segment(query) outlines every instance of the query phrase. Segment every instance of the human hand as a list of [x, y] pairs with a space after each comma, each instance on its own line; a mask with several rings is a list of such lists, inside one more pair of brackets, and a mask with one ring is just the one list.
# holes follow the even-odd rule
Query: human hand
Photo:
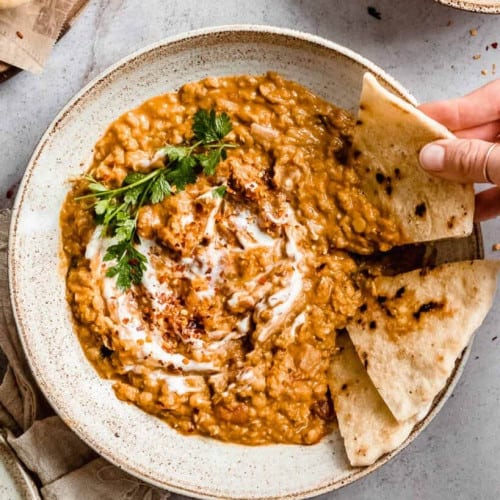
[[421, 105], [419, 109], [432, 118], [443, 124], [456, 135], [458, 139], [449, 139], [439, 140], [427, 145], [420, 151], [420, 165], [431, 174], [447, 179], [463, 182], [488, 182], [497, 186], [476, 194], [475, 221], [481, 221], [500, 215], [500, 144], [495, 143], [500, 139], [500, 79], [486, 85], [463, 97], [449, 100], [432, 102]]

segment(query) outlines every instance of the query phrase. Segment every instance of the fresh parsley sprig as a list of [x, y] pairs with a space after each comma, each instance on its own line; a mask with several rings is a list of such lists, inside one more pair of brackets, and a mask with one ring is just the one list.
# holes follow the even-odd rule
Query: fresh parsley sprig
[[[227, 149], [234, 148], [235, 144], [224, 142], [224, 138], [233, 128], [229, 117], [226, 113], [217, 114], [213, 109], [209, 111], [201, 109], [194, 114], [192, 129], [195, 141], [191, 144], [178, 146], [168, 145], [160, 149], [156, 155], [165, 157], [165, 165], [148, 173], [133, 172], [126, 176], [121, 187], [110, 189], [89, 175], [83, 177], [87, 180], [90, 193], [77, 197], [78, 200], [95, 199], [93, 207], [97, 224], [103, 226], [102, 236], [109, 236], [115, 238], [115, 244], [108, 247], [104, 256], [104, 261], [115, 261], [115, 264], [107, 269], [106, 276], [116, 278], [117, 287], [125, 291], [134, 284], [140, 284], [146, 267], [147, 258], [135, 248], [134, 244], [138, 243], [137, 228], [137, 220], [140, 208], [147, 204], [161, 203], [165, 198], [185, 189], [188, 184], [194, 183], [202, 172], [209, 176], [214, 175], [217, 165], [227, 157]], [[213, 195], [222, 198], [226, 191], [226, 186], [222, 185], [213, 189]]]
[[[179, 181], [183, 190], [186, 184], [195, 181], [196, 177], [192, 180], [193, 171], [196, 172], [196, 167], [201, 167], [204, 173], [209, 176], [214, 175], [216, 167], [221, 160], [225, 160], [227, 156], [227, 149], [236, 147], [236, 145], [223, 142], [224, 137], [232, 130], [232, 126], [229, 116], [224, 113], [217, 115], [213, 109], [208, 112], [202, 109], [194, 115], [192, 128], [196, 142], [189, 146], [172, 146], [168, 145], [158, 151], [163, 154], [171, 161], [175, 161], [181, 164], [181, 171], [177, 173], [171, 173], [171, 178], [172, 182]], [[204, 151], [196, 153], [201, 147]]]

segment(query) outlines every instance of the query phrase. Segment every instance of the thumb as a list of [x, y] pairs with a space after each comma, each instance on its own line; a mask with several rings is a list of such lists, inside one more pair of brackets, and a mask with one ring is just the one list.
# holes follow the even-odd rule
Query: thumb
[[500, 144], [496, 148], [494, 143], [473, 139], [446, 139], [436, 141], [426, 145], [421, 150], [419, 158], [421, 166], [431, 174], [447, 179], [464, 183], [471, 182], [485, 183], [490, 181], [495, 184], [500, 185]]

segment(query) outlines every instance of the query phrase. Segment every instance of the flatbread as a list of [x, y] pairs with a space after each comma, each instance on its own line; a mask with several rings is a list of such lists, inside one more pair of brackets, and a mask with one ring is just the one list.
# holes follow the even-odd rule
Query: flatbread
[[0, 0], [0, 10], [3, 9], [8, 9], [13, 8], [28, 2], [30, 0]]
[[366, 301], [348, 327], [349, 334], [358, 354], [377, 390], [398, 421], [406, 421], [424, 410], [444, 387], [455, 365], [456, 360], [470, 341], [474, 332], [480, 325], [491, 307], [496, 289], [496, 278], [500, 268], [500, 262], [477, 261], [447, 263], [430, 270], [418, 270], [391, 277], [385, 276], [376, 278], [372, 283]]
[[370, 465], [383, 455], [394, 450], [404, 442], [419, 419], [415, 417], [406, 422], [399, 423], [394, 417], [372, 383], [355, 350], [347, 334], [337, 336], [337, 345], [340, 349], [340, 353], [334, 356], [329, 375], [329, 383], [339, 427], [349, 461], [352, 466], [366, 466]]
[[364, 76], [358, 118], [353, 137], [353, 164], [362, 180], [362, 189], [372, 203], [396, 221], [402, 233], [402, 243], [422, 242], [444, 238], [466, 236], [472, 232], [473, 226], [474, 193], [472, 184], [463, 185], [432, 176], [421, 168], [418, 160], [419, 152], [425, 144], [438, 139], [455, 137], [444, 126], [431, 119], [414, 107], [388, 91], [379, 84], [373, 75], [366, 72]]

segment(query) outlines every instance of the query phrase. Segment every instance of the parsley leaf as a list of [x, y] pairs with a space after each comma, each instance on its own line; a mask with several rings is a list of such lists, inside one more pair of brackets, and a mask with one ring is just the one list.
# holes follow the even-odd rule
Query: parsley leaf
[[[227, 149], [237, 147], [233, 144], [222, 141], [232, 129], [230, 118], [225, 112], [217, 115], [214, 109], [208, 111], [199, 109], [193, 117], [193, 130], [195, 143], [183, 145], [167, 145], [156, 152], [165, 157], [165, 165], [147, 173], [133, 172], [127, 175], [120, 187], [111, 189], [87, 174], [83, 178], [88, 181], [88, 193], [76, 199], [94, 199], [93, 209], [97, 224], [102, 225], [101, 237], [109, 236], [115, 238], [116, 243], [108, 247], [104, 257], [105, 261], [115, 261], [115, 264], [107, 269], [106, 276], [116, 278], [117, 287], [124, 290], [141, 283], [146, 266], [147, 258], [134, 247], [138, 240], [137, 231], [137, 220], [141, 207], [148, 203], [160, 203], [167, 197], [185, 189], [188, 184], [194, 183], [202, 172], [208, 176], [214, 175], [218, 164], [227, 158]], [[226, 192], [226, 186], [222, 185], [212, 189], [213, 196], [222, 198]]]
[[179, 160], [187, 156], [191, 153], [191, 148], [184, 146], [172, 146], [168, 145], [158, 150], [167, 157], [170, 162], [175, 162], [173, 161]]
[[108, 248], [103, 261], [117, 260], [116, 264], [106, 271], [106, 277], [117, 277], [117, 287], [123, 290], [127, 290], [133, 284], [141, 284], [143, 273], [146, 268], [146, 264], [147, 260], [145, 256], [135, 249], [130, 241], [123, 241]]
[[163, 172], [152, 182], [151, 189], [150, 200], [153, 204], [162, 202], [164, 199], [172, 194], [172, 190], [171, 186], [165, 177], [165, 171], [161, 171]]
[[131, 205], [137, 204], [142, 193], [143, 193], [143, 189], [141, 185], [132, 188], [126, 191], [123, 198], [124, 202]]
[[214, 175], [216, 167], [221, 160], [222, 155], [221, 150], [214, 149], [207, 153], [199, 155], [196, 157], [200, 164], [203, 168], [203, 172], [208, 176]]
[[85, 175], [82, 177], [88, 181], [89, 181], [88, 188], [90, 191], [95, 193], [104, 192], [108, 190], [108, 188], [101, 183], [97, 181], [90, 175]]
[[191, 156], [187, 156], [177, 161], [173, 167], [167, 170], [165, 176], [168, 182], [175, 186], [178, 192], [184, 190], [187, 184], [194, 183], [196, 180], [198, 175], [195, 169], [198, 163], [196, 157]]
[[95, 214], [99, 216], [99, 215], [103, 215], [109, 210], [110, 206], [110, 202], [111, 200], [107, 198], [103, 198], [94, 203], [94, 208]]
[[125, 242], [130, 241], [133, 237], [135, 230], [135, 219], [128, 217], [126, 213], [120, 212], [117, 218], [116, 226], [115, 231], [115, 236], [118, 242]]
[[215, 117], [215, 128], [217, 135], [219, 139], [223, 139], [226, 135], [230, 133], [232, 129], [232, 125], [229, 117], [226, 113], [222, 113]]
[[213, 109], [209, 112], [200, 108], [195, 114], [193, 118], [193, 126], [192, 128], [196, 139], [204, 144], [207, 144], [221, 140], [232, 130], [232, 125], [229, 117], [226, 113], [222, 113], [217, 116]]
[[212, 196], [215, 198], [223, 198], [225, 195], [227, 191], [227, 186], [225, 185], [220, 185], [212, 190]]

